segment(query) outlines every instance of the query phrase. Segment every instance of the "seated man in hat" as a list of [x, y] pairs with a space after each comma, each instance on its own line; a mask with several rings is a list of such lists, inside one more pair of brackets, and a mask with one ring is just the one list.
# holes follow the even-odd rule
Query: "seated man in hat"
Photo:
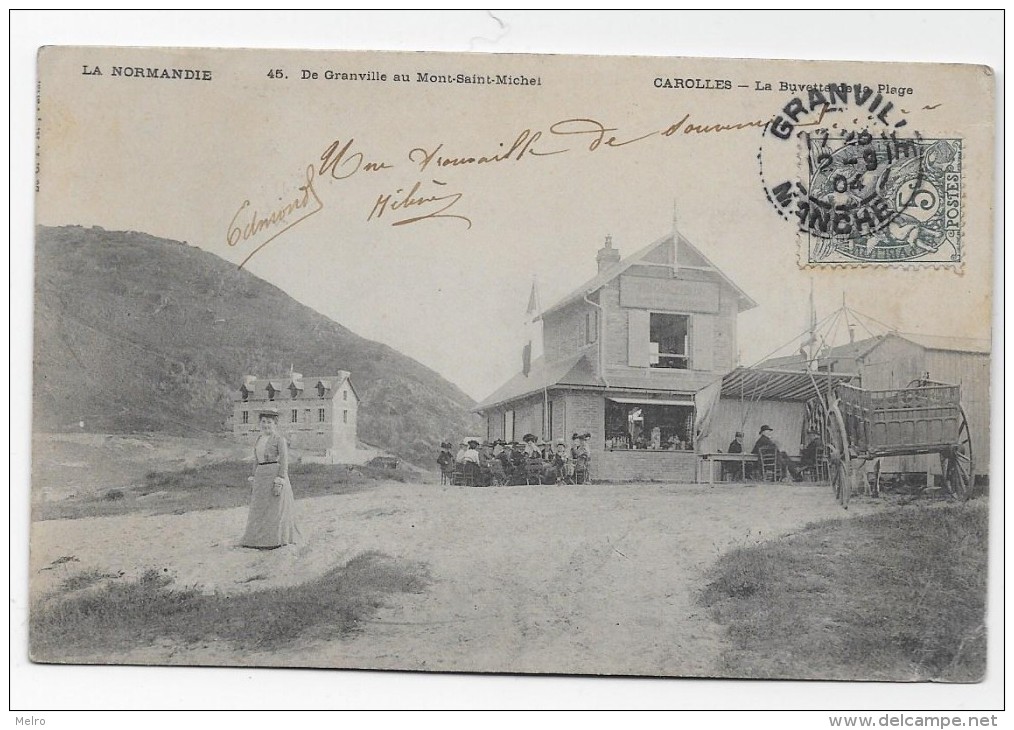
[[824, 445], [819, 432], [812, 428], [807, 430], [807, 442], [802, 449], [800, 456], [800, 463], [804, 470], [809, 470], [815, 477], [818, 458], [824, 455]]
[[[722, 478], [724, 482], [745, 476], [745, 470], [742, 465], [728, 462], [722, 462]], [[744, 434], [741, 430], [734, 433], [734, 438], [727, 447], [727, 453], [732, 454], [742, 454]]]
[[511, 484], [516, 485], [521, 485], [526, 483], [526, 466], [527, 460], [525, 447], [521, 444], [517, 442], [511, 442], [510, 459], [512, 466], [511, 473]]
[[766, 424], [761, 427], [758, 438], [752, 450], [753, 454], [760, 456], [761, 450], [773, 450], [776, 457], [776, 463], [781, 473], [789, 473], [795, 481], [801, 481], [802, 478], [796, 466], [784, 451], [780, 449], [777, 443], [773, 439], [773, 429]]

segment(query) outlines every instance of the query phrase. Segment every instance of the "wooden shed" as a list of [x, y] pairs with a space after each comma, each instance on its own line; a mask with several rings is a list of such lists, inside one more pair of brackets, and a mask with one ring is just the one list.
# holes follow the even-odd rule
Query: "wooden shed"
[[[969, 424], [972, 441], [975, 473], [988, 480], [990, 455], [990, 341], [985, 339], [893, 332], [860, 340], [831, 348], [820, 354], [815, 363], [817, 371], [824, 373], [855, 373], [858, 377], [857, 385], [872, 390], [903, 388], [915, 380], [924, 379], [959, 385], [961, 389], [961, 404]], [[890, 458], [882, 467], [886, 471], [939, 473], [939, 460], [934, 457], [911, 456]], [[803, 360], [800, 355], [764, 362], [764, 366], [770, 368], [799, 368]]]

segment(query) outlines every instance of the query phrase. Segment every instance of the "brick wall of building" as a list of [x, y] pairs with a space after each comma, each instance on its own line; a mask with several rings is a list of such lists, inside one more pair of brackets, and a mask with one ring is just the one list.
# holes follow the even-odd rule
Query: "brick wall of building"
[[577, 391], [569, 391], [562, 396], [565, 403], [565, 425], [563, 438], [567, 439], [569, 444], [570, 436], [575, 432], [581, 433], [590, 432], [593, 436], [588, 443], [591, 459], [591, 479], [598, 479], [597, 471], [604, 445], [604, 427], [605, 423], [604, 398], [601, 393]]
[[603, 309], [603, 316], [606, 330], [604, 335], [605, 347], [605, 364], [607, 369], [615, 366], [626, 365], [628, 354], [628, 325], [626, 311], [620, 307], [619, 279], [614, 279], [600, 290], [600, 304]]
[[543, 335], [545, 346], [545, 359], [550, 362], [564, 358], [591, 344], [588, 340], [588, 329], [590, 324], [593, 330], [597, 330], [596, 321], [597, 309], [582, 301], [577, 301], [562, 309], [547, 316], [543, 322]]
[[723, 373], [736, 367], [738, 359], [737, 334], [738, 302], [731, 292], [723, 288], [719, 316], [714, 317], [714, 356], [713, 367], [714, 371]]
[[691, 452], [633, 450], [603, 451], [593, 458], [597, 464], [592, 473], [594, 479], [606, 481], [659, 481], [683, 483], [692, 483], [696, 482], [697, 456]]

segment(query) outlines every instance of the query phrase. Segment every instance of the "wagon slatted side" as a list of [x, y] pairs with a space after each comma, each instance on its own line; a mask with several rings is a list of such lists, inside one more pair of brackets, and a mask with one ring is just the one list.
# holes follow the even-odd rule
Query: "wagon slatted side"
[[958, 442], [962, 419], [959, 387], [955, 385], [936, 385], [913, 388], [874, 391], [844, 385], [839, 388], [840, 405], [852, 446], [858, 453], [873, 457], [937, 452]]

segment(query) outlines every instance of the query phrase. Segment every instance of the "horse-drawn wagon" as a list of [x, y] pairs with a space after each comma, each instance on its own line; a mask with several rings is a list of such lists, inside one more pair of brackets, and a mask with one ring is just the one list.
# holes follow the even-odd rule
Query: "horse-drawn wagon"
[[935, 453], [939, 455], [944, 483], [951, 494], [960, 498], [966, 498], [974, 482], [973, 452], [967, 418], [960, 404], [960, 386], [926, 380], [915, 380], [906, 388], [886, 390], [868, 390], [845, 383], [836, 385], [827, 398], [825, 433], [830, 482], [837, 498], [846, 509], [864, 465], [871, 460], [875, 462], [873, 483], [869, 487], [874, 495], [879, 491], [881, 457]]

